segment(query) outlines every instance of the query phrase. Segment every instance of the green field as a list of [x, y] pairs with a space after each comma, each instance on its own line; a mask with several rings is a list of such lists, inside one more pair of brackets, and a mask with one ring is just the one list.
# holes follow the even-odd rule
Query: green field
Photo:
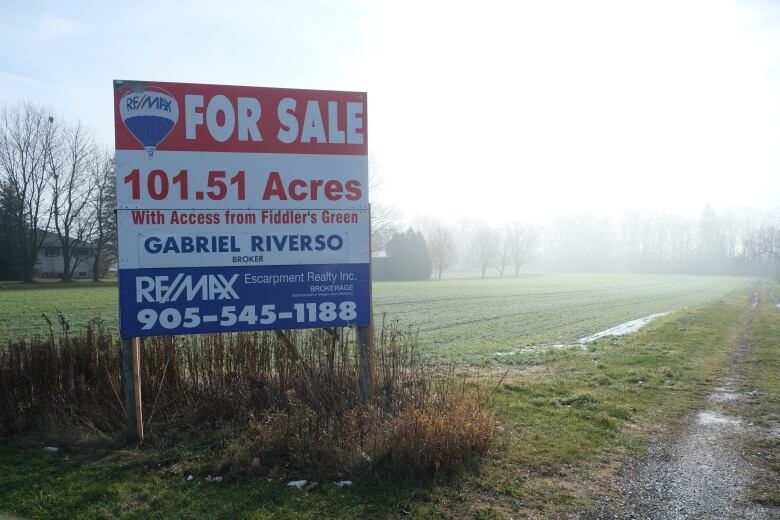
[[[458, 361], [476, 362], [491, 358], [493, 354], [521, 347], [571, 342], [611, 326], [651, 314], [707, 303], [748, 285], [751, 281], [743, 278], [661, 275], [600, 275], [556, 274], [552, 275], [527, 275], [519, 278], [493, 279], [456, 279], [420, 282], [387, 282], [374, 284], [375, 313], [378, 319], [397, 320], [402, 326], [419, 327], [421, 344], [428, 354]], [[76, 330], [92, 317], [99, 316], [111, 327], [115, 327], [117, 319], [117, 289], [115, 285], [94, 287], [87, 283], [69, 287], [20, 288], [0, 290], [0, 341], [35, 334], [45, 334], [47, 329], [41, 313], [54, 314], [56, 308], [62, 310]]]
[[376, 314], [399, 320], [402, 325], [419, 326], [422, 345], [430, 352], [458, 360], [477, 360], [520, 347], [571, 342], [612, 326], [645, 316], [709, 302], [748, 285], [750, 280], [739, 278], [686, 276], [644, 275], [599, 275], [558, 274], [554, 275], [532, 275], [519, 278], [454, 280], [417, 283], [384, 283], [375, 285]]
[[[495, 389], [490, 402], [499, 424], [493, 451], [473, 467], [451, 478], [443, 477], [425, 481], [384, 481], [378, 484], [357, 477], [353, 490], [341, 490], [323, 478], [309, 493], [288, 488], [286, 480], [307, 475], [229, 479], [219, 484], [207, 481], [208, 472], [190, 464], [172, 472], [166, 453], [157, 454], [152, 447], [130, 448], [107, 453], [74, 447], [57, 454], [46, 453], [39, 442], [0, 445], [0, 511], [29, 518], [420, 518], [493, 519], [504, 518], [566, 518], [575, 510], [593, 506], [593, 497], [604, 491], [625, 460], [640, 456], [652, 438], [675, 429], [675, 421], [688, 410], [697, 409], [732, 362], [732, 356], [749, 315], [754, 287], [741, 280], [673, 277], [562, 277], [525, 278], [502, 286], [516, 289], [514, 301], [542, 299], [543, 293], [558, 293], [557, 301], [580, 301], [569, 309], [587, 317], [589, 306], [598, 306], [619, 321], [624, 319], [621, 309], [633, 307], [640, 315], [698, 299], [715, 299], [656, 320], [635, 334], [593, 342], [586, 349], [548, 350], [528, 358], [529, 364], [513, 367], [500, 387], [491, 379], [487, 389]], [[745, 364], [745, 389], [761, 389], [753, 404], [757, 421], [777, 416], [779, 359], [775, 341], [780, 333], [780, 313], [760, 287], [761, 301], [751, 338], [758, 345], [754, 364]], [[488, 294], [503, 284], [477, 281], [421, 284], [380, 284], [386, 302], [405, 287], [419, 291], [418, 309], [424, 308], [423, 297], [444, 296], [450, 291], [473, 290]], [[776, 481], [774, 477], [755, 491], [755, 500], [776, 500]], [[563, 329], [567, 314], [547, 312], [549, 321], [576, 337], [577, 328]], [[608, 304], [606, 295], [623, 295], [622, 306]], [[642, 307], [642, 300], [654, 301], [658, 308]], [[774, 453], [778, 447], [768, 445], [763, 453]], [[186, 481], [186, 473], [194, 473], [194, 481]], [[478, 312], [478, 306], [460, 312]], [[486, 332], [498, 319], [486, 324]], [[184, 455], [192, 448], [180, 447]]]

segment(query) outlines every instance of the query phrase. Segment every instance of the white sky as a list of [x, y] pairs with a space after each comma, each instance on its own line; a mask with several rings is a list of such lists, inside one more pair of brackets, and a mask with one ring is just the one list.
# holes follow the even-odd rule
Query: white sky
[[381, 199], [398, 207], [408, 218], [427, 213], [454, 220], [466, 215], [494, 222], [512, 218], [541, 218], [560, 211], [618, 212], [633, 206], [695, 214], [709, 201], [716, 207], [779, 207], [780, 191], [780, 2], [709, 0], [462, 2], [389, 1], [143, 2], [12, 2], [4, 4], [0, 27], [0, 104], [26, 99], [46, 105], [69, 120], [82, 119], [108, 147], [113, 141], [112, 78], [369, 91], [369, 147], [383, 181]]

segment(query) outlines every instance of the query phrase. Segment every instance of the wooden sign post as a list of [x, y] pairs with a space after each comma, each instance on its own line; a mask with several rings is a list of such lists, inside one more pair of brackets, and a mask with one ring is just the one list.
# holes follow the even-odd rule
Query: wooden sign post
[[369, 306], [370, 324], [367, 326], [358, 326], [356, 329], [356, 336], [358, 351], [359, 366], [361, 374], [361, 383], [364, 402], [368, 403], [372, 397], [373, 380], [372, 365], [372, 359], [374, 334], [373, 325], [373, 287], [371, 260], [370, 260], [372, 241], [372, 231], [370, 226], [372, 209], [369, 203], [368, 216], [369, 214], [369, 233], [368, 237], [369, 261], [368, 273], [369, 285]]
[[372, 392], [373, 382], [371, 366], [371, 344], [373, 332], [373, 328], [370, 324], [369, 326], [357, 326], [356, 335], [358, 351], [359, 366], [361, 375], [361, 383], [364, 401], [369, 402], [372, 397]]
[[141, 366], [140, 337], [128, 338], [122, 338], [123, 360], [125, 407], [127, 422], [127, 443], [134, 443], [142, 441], [144, 437], [142, 407], [141, 382]]

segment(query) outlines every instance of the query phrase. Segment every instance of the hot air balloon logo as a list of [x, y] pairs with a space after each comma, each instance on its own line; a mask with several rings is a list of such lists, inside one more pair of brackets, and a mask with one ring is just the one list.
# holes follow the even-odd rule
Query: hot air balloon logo
[[130, 89], [120, 98], [120, 116], [128, 131], [133, 135], [149, 154], [150, 158], [159, 144], [166, 138], [176, 124], [179, 114], [178, 104], [175, 98], [168, 92], [158, 87], [146, 86], [141, 89]]

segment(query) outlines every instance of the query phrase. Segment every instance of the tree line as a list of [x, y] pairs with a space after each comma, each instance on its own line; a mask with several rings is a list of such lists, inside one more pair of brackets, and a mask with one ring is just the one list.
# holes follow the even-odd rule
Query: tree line
[[383, 250], [378, 251], [382, 272], [380, 278], [392, 280], [421, 280], [433, 277], [440, 279], [445, 271], [452, 269], [466, 270], [476, 268], [484, 279], [489, 269], [495, 268], [501, 277], [511, 272], [517, 277], [521, 268], [535, 258], [538, 252], [540, 234], [536, 227], [518, 222], [512, 222], [495, 228], [485, 224], [468, 222], [459, 226], [451, 226], [434, 217], [419, 218], [415, 226], [400, 233], [396, 227], [390, 238], [383, 242]]
[[[707, 205], [696, 218], [654, 211], [628, 211], [617, 217], [588, 214], [560, 215], [543, 224], [514, 221], [496, 226], [468, 218], [454, 225], [432, 216], [419, 217], [407, 231], [400, 231], [400, 219], [391, 205], [371, 204], [372, 254], [383, 258], [384, 279], [415, 279], [440, 278], [446, 270], [477, 271], [483, 278], [491, 274], [517, 276], [523, 268], [544, 271], [682, 273], [756, 275], [776, 275], [780, 264], [780, 215], [720, 212]], [[54, 236], [63, 260], [62, 280], [71, 281], [78, 266], [89, 260], [95, 281], [116, 259], [116, 195], [113, 153], [100, 145], [83, 125], [61, 121], [44, 108], [26, 102], [1, 108], [0, 114], [0, 279], [34, 280], [37, 260], [45, 238]], [[372, 190], [377, 191], [379, 180], [373, 173], [370, 177]]]
[[62, 281], [70, 281], [80, 264], [91, 261], [93, 279], [97, 280], [116, 256], [115, 173], [113, 153], [100, 145], [83, 125], [62, 121], [45, 108], [26, 102], [13, 106], [5, 106], [0, 111], [0, 241], [0, 279], [18, 279], [31, 283], [36, 275], [36, 263], [46, 236], [54, 236], [63, 261]]
[[579, 214], [557, 217], [546, 228], [542, 254], [538, 267], [547, 270], [562, 271], [611, 272], [637, 272], [724, 275], [775, 275], [780, 265], [780, 215], [767, 211], [719, 211], [707, 204], [696, 217], [646, 210], [633, 210], [611, 218], [589, 214]]
[[[534, 224], [517, 221], [494, 225], [467, 218], [456, 224], [450, 224], [431, 216], [419, 217], [408, 231], [400, 234], [395, 227], [395, 238], [418, 232], [425, 241], [415, 242], [418, 252], [410, 253], [411, 242], [406, 238], [401, 253], [395, 247], [384, 247], [389, 264], [400, 264], [389, 269], [395, 279], [403, 278], [397, 273], [405, 273], [403, 264], [428, 256], [433, 277], [440, 278], [445, 271], [478, 272], [481, 277], [518, 275], [522, 269], [557, 272], [632, 272], [678, 274], [741, 275], [771, 276], [780, 274], [780, 216], [767, 212], [753, 212], [717, 211], [708, 203], [696, 217], [646, 210], [633, 210], [614, 217], [586, 213], [559, 215], [547, 222]], [[421, 279], [417, 274], [402, 279]], [[383, 242], [389, 246], [396, 238]]]

